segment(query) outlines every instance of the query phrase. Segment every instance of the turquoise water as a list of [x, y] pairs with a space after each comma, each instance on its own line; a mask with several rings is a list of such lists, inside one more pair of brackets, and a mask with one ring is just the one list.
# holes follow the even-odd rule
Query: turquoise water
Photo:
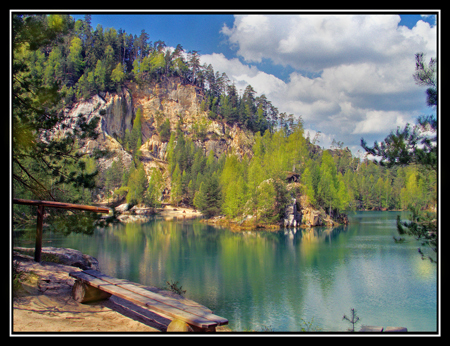
[[[420, 244], [411, 239], [397, 245], [391, 237], [396, 236], [396, 212], [371, 212], [350, 213], [350, 225], [333, 228], [318, 227], [310, 229], [286, 229], [278, 231], [254, 231], [234, 232], [225, 228], [217, 228], [194, 221], [165, 221], [156, 218], [147, 223], [118, 225], [96, 230], [92, 236], [73, 234], [68, 237], [45, 233], [43, 246], [67, 247], [76, 249], [98, 258], [103, 273], [148, 285], [164, 287], [167, 281], [178, 282], [186, 292], [185, 296], [210, 308], [215, 313], [228, 319], [230, 327], [235, 331], [252, 330], [258, 331], [295, 332], [305, 327], [303, 321], [312, 322], [314, 327], [326, 331], [345, 331], [351, 326], [341, 319], [344, 314], [349, 315], [351, 308], [355, 308], [361, 320], [356, 329], [362, 325], [407, 327], [409, 331], [433, 332], [437, 330], [437, 266], [426, 260], [422, 260], [417, 251]], [[14, 244], [26, 246], [26, 239]]]

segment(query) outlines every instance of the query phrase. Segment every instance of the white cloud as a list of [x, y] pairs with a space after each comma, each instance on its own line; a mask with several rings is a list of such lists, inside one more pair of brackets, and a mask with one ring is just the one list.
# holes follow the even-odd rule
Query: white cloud
[[352, 133], [353, 134], [383, 133], [387, 134], [398, 127], [404, 127], [409, 120], [409, 118], [406, 122], [407, 115], [398, 112], [392, 111], [368, 111], [365, 115], [365, 119], [357, 123]]
[[[201, 55], [201, 61], [212, 64], [216, 71], [225, 72], [238, 88], [243, 90], [250, 83], [259, 94], [265, 94], [280, 111], [302, 116], [306, 128], [322, 131], [322, 137], [326, 143], [334, 138], [353, 148], [358, 148], [360, 136], [365, 135], [370, 139], [375, 135], [384, 138], [389, 132], [414, 120], [425, 105], [424, 89], [415, 85], [412, 75], [415, 67], [414, 54], [423, 51], [429, 58], [436, 56], [436, 28], [421, 20], [411, 29], [398, 25], [400, 18], [394, 15], [339, 15], [335, 16], [305, 15], [294, 16], [282, 15], [250, 15], [236, 17], [232, 28], [224, 26], [221, 31], [228, 37], [229, 43], [237, 48], [237, 54], [249, 63], [271, 59], [275, 64], [288, 65], [297, 70], [285, 81], [241, 62], [238, 58], [228, 59], [222, 54]], [[305, 70], [316, 71], [315, 77], [311, 78], [302, 74]]]
[[232, 82], [234, 80], [237, 90], [244, 90], [249, 83], [256, 90], [258, 94], [264, 94], [268, 95], [279, 92], [285, 88], [285, 83], [281, 80], [273, 75], [260, 71], [254, 66], [248, 66], [241, 63], [238, 58], [234, 58], [229, 60], [222, 54], [213, 53], [200, 56], [201, 63], [211, 64], [215, 71], [225, 72]]
[[[403, 26], [397, 26], [401, 18], [397, 15], [245, 15], [235, 17], [233, 28], [223, 27], [222, 33], [226, 35], [231, 45], [238, 47], [237, 54], [243, 57], [247, 62], [261, 62], [263, 58], [271, 59], [275, 64], [289, 65], [297, 69], [308, 69], [319, 71], [332, 66], [365, 62], [384, 62], [403, 57], [406, 49], [414, 53], [423, 50], [423, 39], [436, 34], [436, 27], [432, 27], [427, 23], [421, 21], [411, 30]], [[430, 45], [427, 50], [434, 49]]]

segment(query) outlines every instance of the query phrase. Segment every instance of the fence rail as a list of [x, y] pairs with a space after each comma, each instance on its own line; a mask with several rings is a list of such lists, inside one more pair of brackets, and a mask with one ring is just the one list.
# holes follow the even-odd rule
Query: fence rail
[[18, 199], [14, 198], [12, 203], [17, 204], [37, 206], [37, 225], [36, 232], [35, 255], [35, 261], [40, 263], [41, 257], [42, 243], [42, 239], [43, 219], [44, 215], [45, 207], [60, 208], [70, 210], [81, 210], [102, 213], [109, 213], [111, 209], [100, 207], [92, 206], [75, 204], [59, 202], [49, 201], [34, 200]]

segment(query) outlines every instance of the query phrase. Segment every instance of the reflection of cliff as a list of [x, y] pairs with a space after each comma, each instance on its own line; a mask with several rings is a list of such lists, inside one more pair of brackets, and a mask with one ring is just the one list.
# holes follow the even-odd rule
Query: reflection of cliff
[[342, 231], [346, 230], [348, 226], [339, 226], [337, 227], [327, 227], [329, 228], [319, 227], [301, 229], [301, 232], [297, 238], [298, 239], [299, 247], [300, 254], [303, 259], [311, 261], [319, 257], [324, 257], [320, 252], [330, 250], [325, 247], [326, 244], [331, 244], [335, 241]]

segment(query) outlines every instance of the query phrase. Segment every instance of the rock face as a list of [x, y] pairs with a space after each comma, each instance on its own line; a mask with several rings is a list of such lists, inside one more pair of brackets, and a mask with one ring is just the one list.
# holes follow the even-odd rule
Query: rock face
[[[66, 120], [64, 125], [73, 127], [80, 114], [84, 115], [89, 121], [95, 117], [99, 117], [100, 121], [97, 128], [98, 137], [94, 140], [87, 140], [80, 143], [81, 151], [87, 153], [91, 153], [96, 149], [107, 150], [110, 154], [106, 157], [96, 160], [100, 173], [111, 167], [112, 163], [117, 160], [121, 160], [125, 169], [129, 169], [132, 162], [132, 156], [122, 145], [127, 131], [131, 132], [137, 110], [141, 109], [142, 119], [141, 128], [142, 138], [141, 155], [140, 159], [149, 178], [151, 170], [156, 167], [162, 171], [169, 192], [170, 188], [170, 178], [167, 171], [168, 139], [160, 137], [160, 126], [169, 120], [171, 132], [176, 131], [179, 125], [186, 138], [191, 139], [197, 147], [201, 147], [207, 156], [212, 150], [217, 157], [226, 152], [232, 151], [242, 157], [245, 155], [251, 157], [254, 140], [252, 134], [243, 130], [237, 125], [231, 126], [209, 119], [207, 111], [201, 111], [201, 103], [204, 97], [201, 90], [195, 86], [182, 84], [180, 79], [173, 77], [158, 83], [152, 83], [140, 86], [131, 82], [118, 93], [102, 92], [88, 99], [77, 102], [65, 111]], [[104, 197], [104, 191], [99, 191], [96, 197], [96, 202], [101, 202]], [[61, 127], [60, 132], [68, 131]]]
[[303, 223], [307, 226], [313, 227], [314, 226], [319, 226], [323, 225], [322, 219], [319, 211], [309, 207], [303, 209], [302, 216]]
[[297, 201], [294, 197], [286, 208], [285, 211], [284, 222], [284, 226], [287, 227], [295, 227], [300, 226], [300, 225], [302, 221], [302, 215], [299, 210], [298, 206]]

